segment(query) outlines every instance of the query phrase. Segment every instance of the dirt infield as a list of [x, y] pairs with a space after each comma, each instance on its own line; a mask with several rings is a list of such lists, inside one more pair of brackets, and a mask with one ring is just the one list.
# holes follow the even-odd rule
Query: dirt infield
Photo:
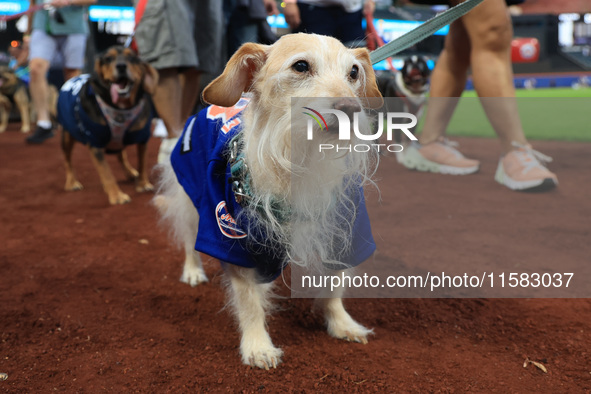
[[[84, 191], [69, 193], [63, 192], [64, 174], [58, 137], [40, 146], [26, 146], [14, 123], [7, 133], [0, 134], [0, 371], [9, 377], [0, 383], [0, 391], [13, 393], [68, 392], [362, 392], [591, 392], [591, 299], [351, 299], [346, 302], [351, 315], [376, 332], [367, 345], [346, 343], [326, 336], [321, 318], [310, 309], [310, 299], [290, 299], [288, 289], [280, 287], [279, 309], [268, 321], [273, 342], [285, 350], [284, 364], [269, 372], [242, 366], [238, 354], [239, 339], [233, 321], [225, 310], [220, 267], [213, 261], [205, 266], [212, 282], [195, 288], [179, 283], [183, 254], [170, 245], [160, 228], [148, 194], [139, 196], [116, 165], [112, 166], [133, 201], [125, 206], [109, 207], [86, 149], [77, 145], [73, 158]], [[541, 195], [511, 193], [492, 181], [499, 151], [495, 141], [480, 139], [460, 139], [464, 153], [483, 159], [482, 172], [468, 177], [448, 177], [408, 172], [386, 157], [378, 173], [383, 205], [394, 207], [392, 216], [372, 215], [372, 227], [382, 253], [412, 263], [421, 259], [488, 258], [492, 260], [531, 259], [546, 267], [578, 259], [591, 263], [591, 144], [540, 142], [535, 146], [556, 159], [553, 168], [562, 183], [557, 191]], [[547, 374], [533, 365], [523, 368], [525, 358], [544, 364]], [[150, 162], [155, 163], [157, 140], [150, 141]], [[462, 227], [478, 224], [487, 230], [481, 234]], [[130, 149], [130, 160], [135, 164], [135, 152]], [[378, 202], [369, 198], [368, 207]]]

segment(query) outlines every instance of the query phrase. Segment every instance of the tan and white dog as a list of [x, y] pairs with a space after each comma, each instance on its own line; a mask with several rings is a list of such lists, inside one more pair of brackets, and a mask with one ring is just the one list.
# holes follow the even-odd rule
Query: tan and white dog
[[[306, 141], [307, 117], [291, 117], [292, 97], [300, 97], [307, 106], [331, 104], [331, 108], [350, 114], [358, 111], [364, 133], [370, 133], [369, 121], [363, 109], [381, 107], [381, 99], [367, 49], [347, 49], [337, 40], [323, 35], [293, 34], [284, 36], [271, 46], [245, 43], [228, 62], [223, 74], [206, 87], [202, 98], [213, 105], [191, 118], [171, 156], [171, 163], [163, 166], [159, 192], [154, 201], [162, 216], [171, 225], [171, 232], [179, 243], [183, 243], [187, 255], [181, 280], [194, 286], [207, 281], [197, 249], [223, 261], [228, 282], [229, 303], [239, 323], [241, 333], [240, 354], [245, 364], [267, 369], [281, 363], [282, 350], [274, 346], [267, 331], [265, 318], [270, 306], [272, 284], [263, 279], [261, 272], [268, 272], [269, 265], [280, 263], [272, 273], [272, 279], [288, 262], [319, 272], [326, 264], [338, 264], [341, 251], [351, 247], [353, 224], [357, 216], [367, 215], [364, 204], [361, 213], [358, 202], [362, 197], [361, 185], [370, 178], [378, 156], [372, 151], [354, 155], [346, 152], [318, 152], [318, 142], [340, 143], [337, 134], [314, 127], [315, 141]], [[319, 299], [331, 337], [367, 344], [367, 336], [373, 332], [358, 323], [346, 312], [341, 299], [342, 288]], [[253, 252], [257, 267], [226, 259], [227, 252], [217, 240], [225, 237], [230, 240], [227, 249], [237, 247], [238, 242], [248, 242], [241, 252]], [[212, 157], [219, 135], [239, 129], [227, 148], [222, 147], [223, 158]], [[181, 172], [181, 160], [203, 161], [203, 178], [196, 172]], [[231, 192], [221, 191], [222, 195], [230, 196], [218, 203], [212, 198], [213, 205], [205, 202], [217, 188], [234, 186]], [[326, 115], [327, 129], [334, 130], [337, 118]], [[243, 163], [238, 181], [233, 169], [237, 163]], [[269, 258], [260, 260], [260, 250], [267, 248]], [[210, 177], [221, 177], [220, 187], [213, 184]], [[361, 197], [352, 197], [351, 190], [361, 191]], [[215, 124], [217, 129], [211, 132], [203, 129]], [[240, 203], [241, 212], [231, 209]], [[206, 232], [214, 234], [204, 242]]]

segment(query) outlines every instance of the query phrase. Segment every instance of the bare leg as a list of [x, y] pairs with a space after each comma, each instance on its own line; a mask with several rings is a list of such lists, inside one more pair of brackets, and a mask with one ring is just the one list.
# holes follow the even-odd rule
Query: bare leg
[[430, 98], [423, 130], [420, 136], [420, 144], [426, 144], [433, 142], [444, 135], [459, 99], [465, 87], [470, 60], [470, 42], [465, 29], [461, 21], [456, 21], [450, 27], [450, 31], [445, 41], [445, 45], [435, 66], [431, 79]]
[[199, 84], [201, 72], [195, 69], [190, 69], [183, 73], [182, 88], [183, 93], [182, 102], [182, 110], [181, 117], [183, 122], [186, 122], [187, 118], [192, 115], [199, 95]]
[[517, 107], [510, 56], [510, 47], [513, 34], [511, 20], [504, 0], [487, 0], [463, 17], [462, 20], [470, 38], [472, 50], [471, 55], [471, 60], [474, 84], [488, 118], [499, 138], [503, 149], [505, 153], [514, 149], [510, 144], [514, 141], [523, 144], [527, 143], [521, 123]]
[[472, 64], [472, 69], [474, 84], [488, 118], [499, 138], [504, 152], [512, 150], [511, 141], [527, 144], [517, 109], [510, 57], [510, 45], [513, 32], [510, 18], [504, 0], [487, 0], [453, 24], [447, 37], [444, 48], [433, 72], [430, 96], [432, 97], [427, 112], [424, 130], [420, 138], [422, 145], [432, 142], [444, 134], [458, 100], [436, 98], [443, 97], [459, 97], [465, 85], [468, 66]]
[[450, 30], [445, 40], [445, 45], [439, 57], [431, 78], [430, 99], [423, 129], [419, 139], [421, 144], [427, 144], [435, 141], [440, 137], [444, 135], [450, 120], [466, 85], [468, 68], [470, 64], [470, 42], [462, 21], [457, 21], [450, 26]]
[[159, 115], [168, 130], [169, 138], [179, 137], [184, 125], [182, 118], [182, 88], [180, 75], [177, 68], [159, 69], [159, 80], [153, 96], [154, 104]]
[[50, 121], [50, 117], [48, 105], [48, 85], [46, 76], [49, 69], [50, 63], [46, 60], [38, 58], [31, 59], [29, 66], [30, 68], [30, 90], [37, 116], [37, 121]]

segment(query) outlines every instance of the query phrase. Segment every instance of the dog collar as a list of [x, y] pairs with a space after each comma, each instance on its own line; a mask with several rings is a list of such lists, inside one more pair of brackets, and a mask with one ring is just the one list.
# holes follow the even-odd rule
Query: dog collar
[[[250, 173], [243, 153], [240, 148], [243, 133], [239, 132], [229, 142], [229, 157], [228, 161], [230, 168], [230, 174], [231, 176], [229, 180], [235, 200], [238, 204], [244, 208], [248, 207], [252, 201], [252, 195]], [[287, 222], [291, 214], [291, 210], [287, 207], [274, 199], [271, 204], [271, 210], [274, 217], [281, 223]], [[261, 213], [265, 213], [260, 205], [256, 209]]]
[[102, 113], [106, 120], [111, 132], [111, 139], [106, 149], [115, 151], [123, 149], [123, 139], [125, 134], [138, 117], [144, 107], [144, 100], [140, 100], [139, 104], [129, 109], [122, 109], [114, 108], [106, 104], [100, 96], [96, 94], [96, 98]]

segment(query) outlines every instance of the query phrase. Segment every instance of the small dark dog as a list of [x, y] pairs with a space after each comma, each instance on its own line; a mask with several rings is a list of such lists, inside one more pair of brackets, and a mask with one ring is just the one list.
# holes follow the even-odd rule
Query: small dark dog
[[[20, 115], [21, 121], [21, 132], [26, 133], [30, 132], [30, 128], [31, 120], [35, 118], [35, 112], [31, 102], [29, 92], [27, 86], [15, 73], [12, 69], [6, 66], [0, 66], [0, 134], [6, 130], [13, 105], [16, 105]], [[48, 98], [48, 106], [52, 119], [56, 118], [57, 89], [53, 85], [49, 85]]]
[[30, 121], [31, 109], [28, 91], [24, 82], [19, 79], [12, 69], [7, 66], [0, 66], [0, 133], [4, 132], [7, 128], [9, 117], [13, 104], [18, 108], [21, 118], [22, 123], [21, 128], [21, 132], [26, 133], [30, 131]]
[[[385, 100], [384, 109], [388, 112], [405, 112], [413, 114], [419, 119], [421, 115], [426, 101], [426, 94], [429, 88], [428, 81], [430, 74], [426, 59], [422, 56], [411, 56], [405, 59], [402, 69], [394, 74], [388, 71], [376, 73], [378, 87], [384, 98], [397, 98], [397, 100]], [[395, 140], [398, 144], [402, 142], [401, 130], [395, 130], [394, 135]], [[410, 130], [414, 133], [416, 126]]]
[[[148, 179], [146, 161], [146, 145], [151, 133], [152, 107], [148, 96], [153, 93], [158, 80], [158, 73], [153, 67], [141, 61], [131, 49], [120, 47], [112, 47], [95, 60], [95, 72], [91, 75], [81, 75], [66, 82], [60, 92], [58, 102], [58, 120], [63, 129], [62, 144], [66, 165], [66, 179], [65, 190], [70, 191], [83, 189], [81, 183], [75, 178], [71, 160], [73, 147], [76, 141], [89, 146], [92, 159], [99, 174], [104, 189], [111, 205], [127, 203], [131, 201], [130, 197], [121, 191], [105, 159], [105, 153], [116, 153], [128, 177], [136, 180], [136, 191], [141, 192], [154, 190]], [[137, 145], [139, 172], [130, 165], [123, 149], [128, 145]]]

